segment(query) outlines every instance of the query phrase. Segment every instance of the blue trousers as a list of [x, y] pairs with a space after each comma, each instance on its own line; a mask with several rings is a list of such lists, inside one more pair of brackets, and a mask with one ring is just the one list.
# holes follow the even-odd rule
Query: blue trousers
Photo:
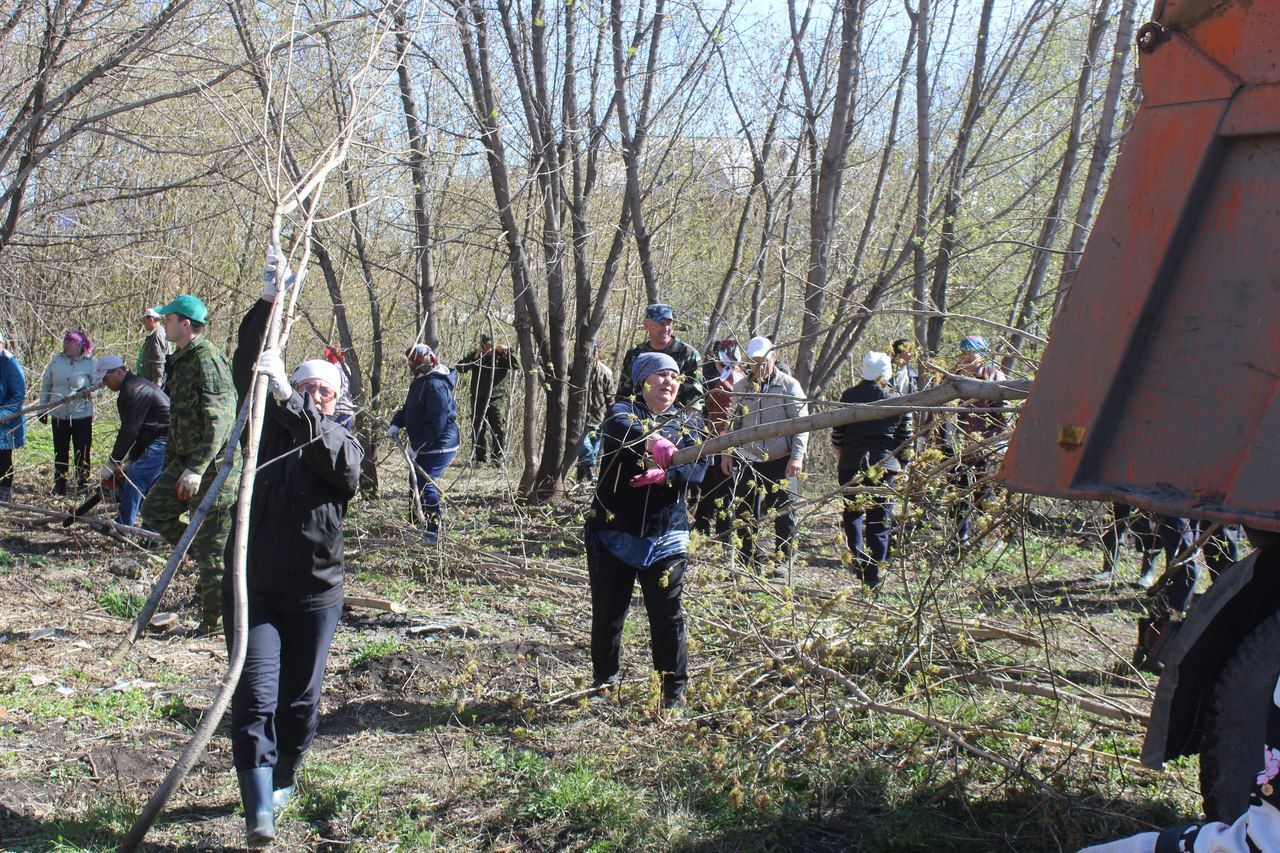
[[[317, 611], [282, 611], [254, 601], [251, 596], [248, 609], [248, 639], [245, 665], [231, 702], [231, 733], [233, 762], [237, 771], [283, 764], [294, 768], [313, 740], [317, 728], [319, 702], [330, 645], [342, 611], [342, 602]], [[222, 592], [226, 641], [230, 650], [233, 607], [227, 589]]]
[[127, 526], [134, 526], [143, 499], [162, 471], [167, 438], [159, 438], [150, 445], [137, 460], [128, 466], [126, 473], [126, 481], [122, 487], [117, 517], [118, 522]]
[[439, 529], [441, 494], [437, 484], [444, 471], [453, 460], [457, 453], [456, 449], [451, 451], [418, 452], [415, 458], [417, 483], [423, 511], [427, 521], [428, 530], [433, 532]]
[[577, 468], [580, 475], [585, 474], [589, 476], [596, 466], [600, 445], [600, 424], [587, 424], [584, 429], [577, 458]]
[[[887, 496], [873, 495], [863, 495], [863, 503], [869, 503], [865, 510], [857, 509], [853, 499], [858, 495], [847, 495], [844, 504], [842, 519], [847, 546], [854, 557], [854, 569], [871, 587], [879, 583], [879, 567], [888, 558], [893, 527], [894, 505]], [[838, 480], [841, 486], [851, 485], [867, 472], [862, 469], [838, 469]], [[891, 487], [898, 473], [886, 470], [875, 485], [886, 487]]]

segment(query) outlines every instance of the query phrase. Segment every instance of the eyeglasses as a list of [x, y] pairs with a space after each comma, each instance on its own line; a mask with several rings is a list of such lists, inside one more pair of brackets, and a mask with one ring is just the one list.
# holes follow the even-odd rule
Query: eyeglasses
[[309, 394], [323, 402], [326, 402], [337, 397], [337, 392], [322, 382], [314, 380], [310, 380], [299, 383], [296, 388], [300, 394]]

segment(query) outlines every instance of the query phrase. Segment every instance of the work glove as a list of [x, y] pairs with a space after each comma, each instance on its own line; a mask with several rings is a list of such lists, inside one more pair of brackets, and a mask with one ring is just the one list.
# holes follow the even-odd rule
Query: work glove
[[185, 502], [198, 493], [201, 486], [202, 478], [200, 474], [190, 469], [186, 469], [180, 477], [175, 485], [175, 491], [178, 498]]
[[395, 439], [401, 431], [400, 426], [392, 425], [387, 431], [386, 435], [390, 438]]
[[292, 396], [293, 390], [288, 378], [279, 350], [272, 348], [264, 351], [259, 358], [255, 366], [258, 374], [267, 377], [270, 391], [277, 401], [284, 403]]
[[667, 439], [660, 436], [655, 436], [650, 439], [647, 459], [652, 461], [653, 467], [648, 468], [645, 472], [634, 477], [629, 482], [629, 487], [638, 488], [666, 482], [667, 478], [667, 469], [677, 449], [675, 445]]
[[267, 249], [263, 275], [264, 285], [261, 298], [272, 303], [280, 291], [280, 281], [284, 283], [283, 289], [286, 293], [293, 285], [296, 279], [294, 274], [289, 268], [286, 260], [277, 254], [274, 248]]

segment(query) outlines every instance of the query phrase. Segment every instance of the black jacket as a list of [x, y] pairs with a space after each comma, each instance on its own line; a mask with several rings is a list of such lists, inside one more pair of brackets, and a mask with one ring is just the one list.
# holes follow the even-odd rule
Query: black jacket
[[116, 462], [135, 461], [158, 439], [167, 437], [169, 428], [169, 399], [157, 385], [127, 370], [118, 393], [117, 402], [120, 424], [110, 458]]
[[[841, 451], [840, 470], [864, 470], [873, 464], [888, 470], [897, 471], [902, 467], [893, 454], [896, 449], [911, 439], [911, 421], [908, 413], [897, 413], [884, 418], [845, 425], [833, 428], [833, 442]], [[843, 392], [840, 403], [873, 403], [899, 396], [893, 389], [874, 381], [864, 380]]]
[[[249, 523], [247, 582], [250, 598], [280, 610], [307, 611], [328, 607], [343, 600], [343, 524], [348, 502], [357, 492], [363, 451], [357, 439], [334, 418], [318, 413], [311, 397], [295, 393], [283, 405], [269, 396], [263, 425]], [[248, 388], [253, 363], [264, 333], [271, 303], [259, 301], [250, 311], [241, 325], [233, 367], [237, 387]]]
[[656, 417], [652, 415], [642, 399], [632, 402], [620, 402], [613, 405], [601, 428], [600, 472], [592, 510], [588, 517], [588, 528], [616, 530], [639, 536], [659, 536], [673, 531], [689, 529], [686, 496], [689, 484], [702, 482], [708, 463], [705, 459], [670, 468], [665, 483], [636, 488], [629, 485], [631, 479], [645, 470], [646, 439], [656, 431], [681, 448], [694, 445], [704, 437], [701, 418], [689, 415], [671, 414]]

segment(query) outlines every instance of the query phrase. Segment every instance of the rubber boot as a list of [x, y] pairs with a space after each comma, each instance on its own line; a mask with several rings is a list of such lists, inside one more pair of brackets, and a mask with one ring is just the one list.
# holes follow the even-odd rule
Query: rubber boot
[[246, 842], [248, 847], [262, 847], [270, 845], [276, 838], [272, 802], [272, 767], [261, 767], [238, 772], [238, 776], [246, 825]]
[[273, 770], [273, 779], [272, 804], [274, 812], [278, 814], [284, 809], [295, 791], [296, 775], [302, 760], [301, 756], [295, 759], [279, 759]]

